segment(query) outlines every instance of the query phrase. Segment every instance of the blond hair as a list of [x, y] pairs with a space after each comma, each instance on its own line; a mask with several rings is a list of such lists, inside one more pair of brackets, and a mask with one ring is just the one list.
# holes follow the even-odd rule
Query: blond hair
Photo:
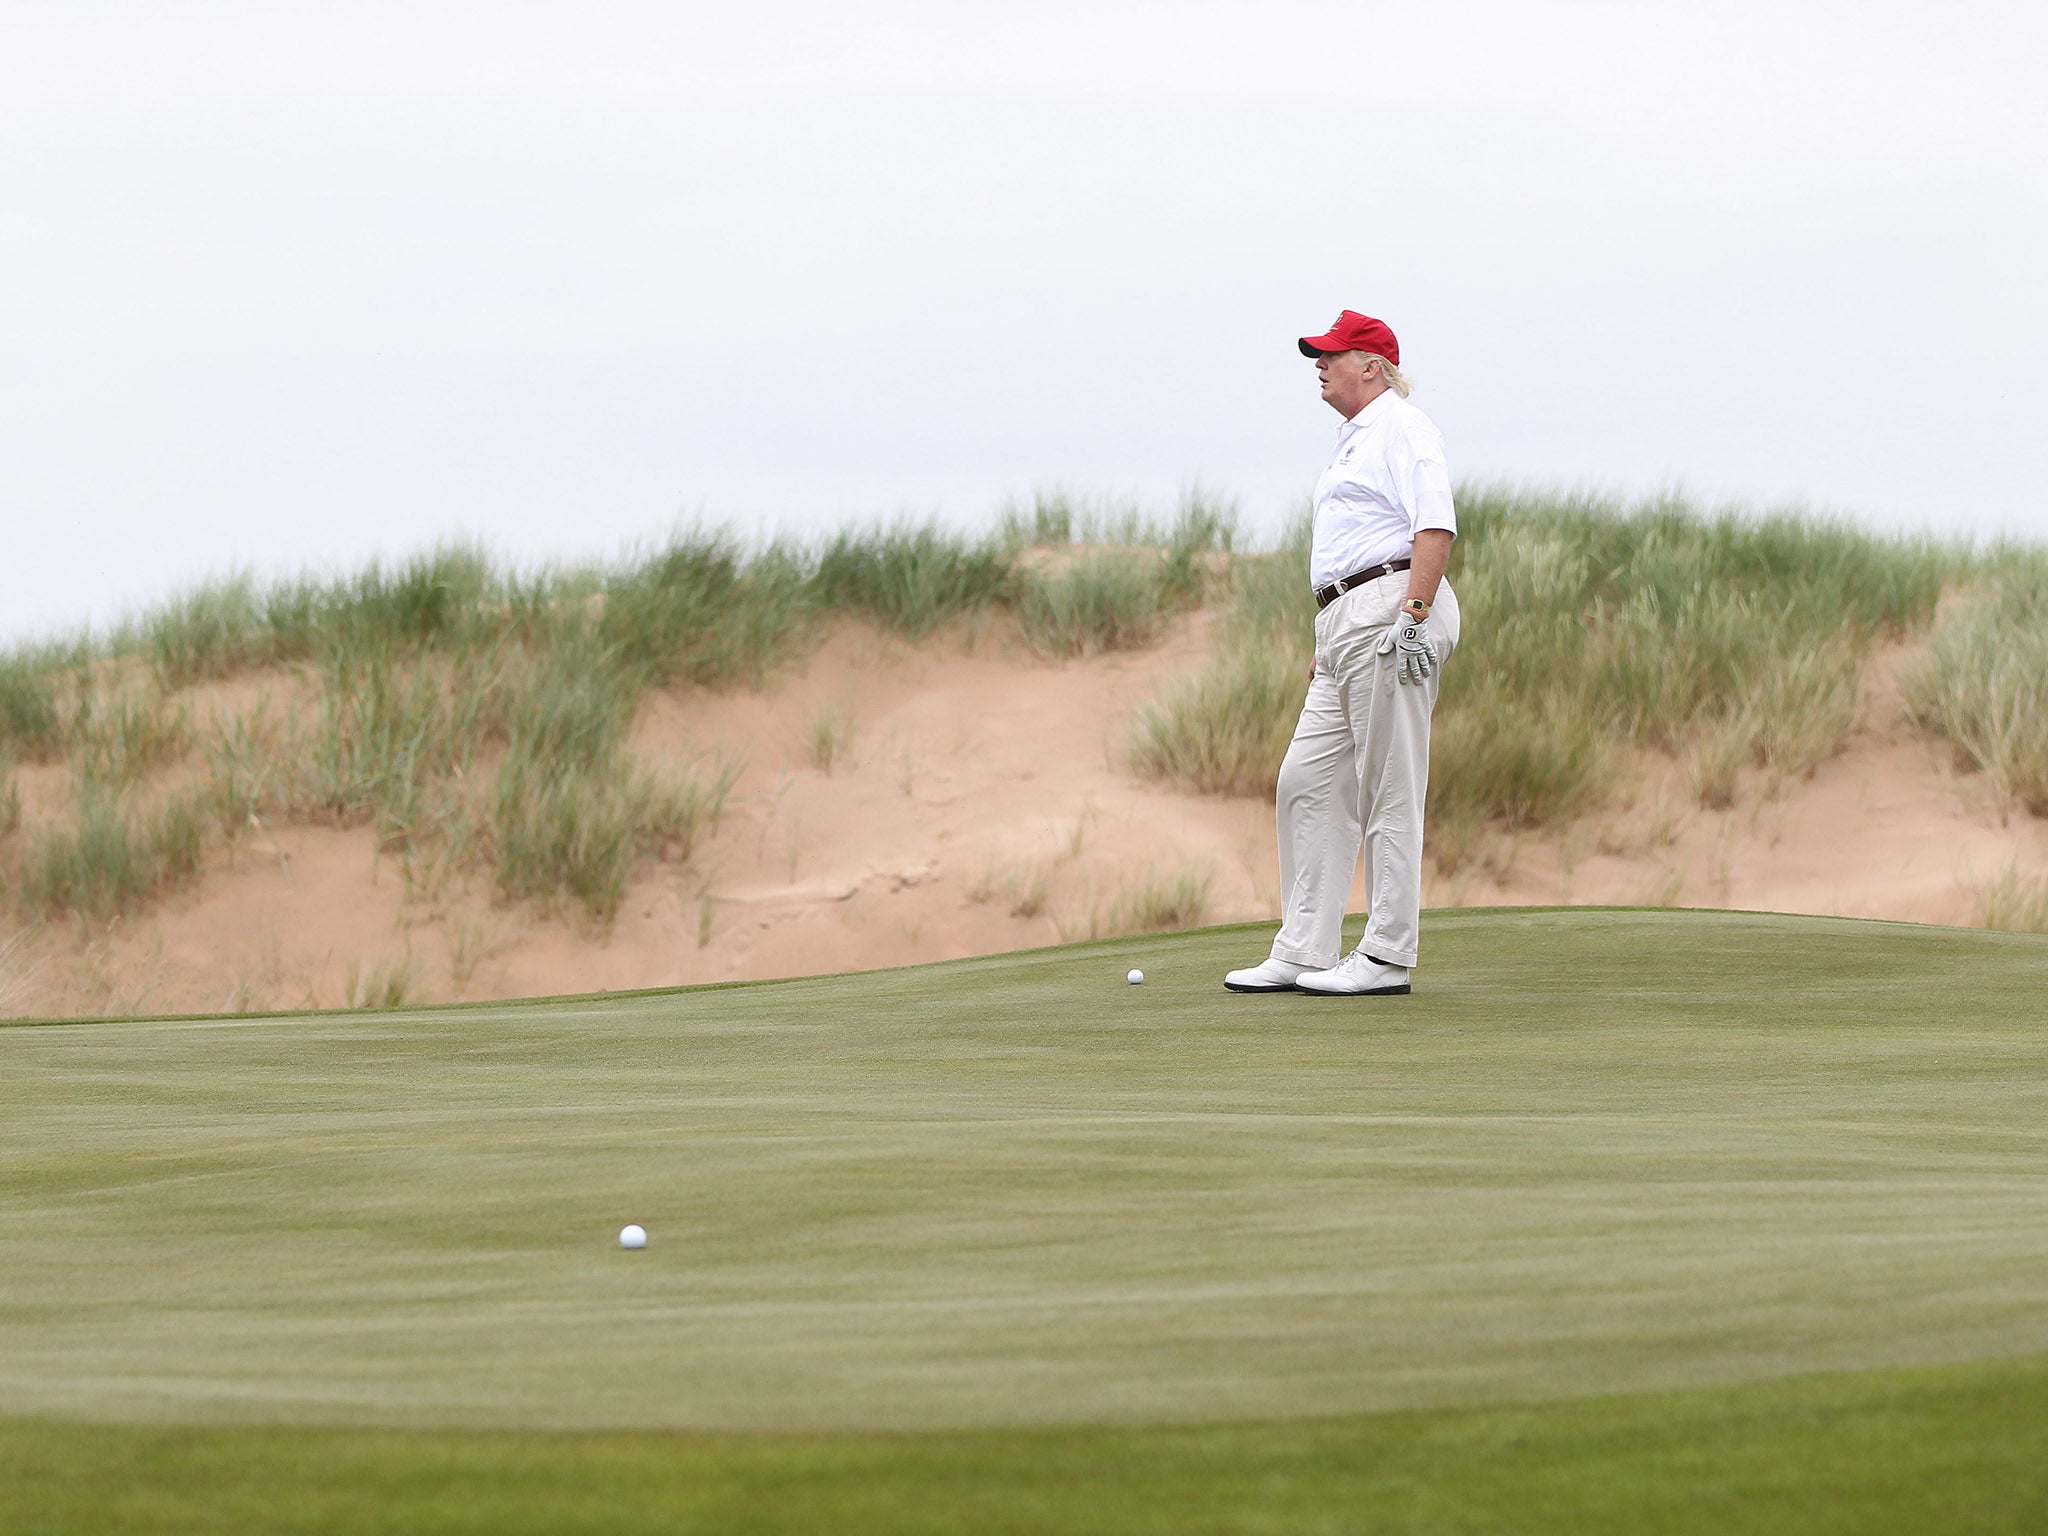
[[1361, 351], [1360, 355], [1366, 359], [1379, 362], [1381, 366], [1381, 376], [1385, 383], [1401, 397], [1405, 399], [1410, 395], [1412, 387], [1411, 382], [1398, 366], [1384, 356], [1375, 352]]

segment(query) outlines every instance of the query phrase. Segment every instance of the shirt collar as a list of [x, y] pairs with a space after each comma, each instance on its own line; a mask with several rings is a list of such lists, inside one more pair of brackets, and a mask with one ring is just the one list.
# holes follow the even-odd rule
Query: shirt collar
[[1391, 409], [1386, 402], [1397, 393], [1392, 387], [1384, 390], [1354, 416], [1346, 420], [1340, 427], [1340, 435], [1369, 424], [1380, 415]]

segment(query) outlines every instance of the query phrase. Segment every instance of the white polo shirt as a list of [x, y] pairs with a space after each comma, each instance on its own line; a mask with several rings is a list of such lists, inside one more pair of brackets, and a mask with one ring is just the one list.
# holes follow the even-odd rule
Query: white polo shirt
[[1457, 530], [1441, 433], [1427, 416], [1390, 388], [1339, 427], [1333, 458], [1315, 487], [1310, 575], [1311, 587], [1322, 587], [1364, 569], [1411, 555], [1416, 533], [1423, 529]]

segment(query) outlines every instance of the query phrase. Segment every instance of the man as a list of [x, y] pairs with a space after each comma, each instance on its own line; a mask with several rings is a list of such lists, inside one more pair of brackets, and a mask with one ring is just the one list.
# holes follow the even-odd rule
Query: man
[[[1229, 991], [1359, 996], [1407, 995], [1418, 956], [1422, 845], [1430, 725], [1441, 666], [1458, 644], [1459, 616], [1455, 595], [1442, 580], [1457, 527], [1440, 432], [1408, 401], [1398, 341], [1384, 322], [1346, 309], [1326, 334], [1299, 339], [1301, 353], [1314, 360], [1323, 398], [1343, 418], [1331, 462], [1316, 485], [1310, 578], [1317, 602], [1314, 663], [1301, 716], [1279, 774], [1277, 808], [1282, 925], [1266, 961], [1225, 977]], [[1363, 838], [1369, 920], [1360, 947], [1341, 961], [1341, 927]]]

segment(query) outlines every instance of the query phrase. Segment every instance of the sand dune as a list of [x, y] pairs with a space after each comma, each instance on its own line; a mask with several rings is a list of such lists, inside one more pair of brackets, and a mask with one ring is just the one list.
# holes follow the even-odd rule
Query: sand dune
[[[852, 626], [764, 692], [657, 694], [635, 724], [634, 749], [650, 761], [723, 760], [739, 767], [721, 822], [686, 864], [644, 867], [610, 933], [493, 901], [483, 880], [407, 874], [368, 829], [267, 828], [213, 858], [196, 890], [98, 931], [64, 925], [18, 936], [0, 956], [0, 1009], [19, 1015], [318, 1007], [396, 988], [419, 1000], [483, 999], [837, 972], [1035, 946], [1113, 929], [1147, 885], [1207, 882], [1203, 921], [1264, 920], [1275, 912], [1274, 834], [1270, 802], [1186, 796], [1127, 772], [1121, 746], [1129, 710], [1203, 657], [1208, 616], [1196, 614], [1152, 650], [1053, 665], [997, 638], [913, 646]], [[1850, 748], [1806, 780], [1778, 786], [1754, 777], [1726, 812], [1690, 804], [1673, 765], [1649, 758], [1628, 773], [1611, 807], [1560, 833], [1490, 838], [1456, 871], [1431, 870], [1428, 904], [1667, 903], [1964, 924], [1977, 920], [1976, 886], [2007, 867], [2048, 868], [2048, 825], [2000, 806], [1981, 776], [1957, 774], [1945, 749], [1903, 725], [1890, 679], [1901, 657], [1881, 656]], [[848, 743], [827, 766], [811, 746], [818, 721], [835, 722]]]

